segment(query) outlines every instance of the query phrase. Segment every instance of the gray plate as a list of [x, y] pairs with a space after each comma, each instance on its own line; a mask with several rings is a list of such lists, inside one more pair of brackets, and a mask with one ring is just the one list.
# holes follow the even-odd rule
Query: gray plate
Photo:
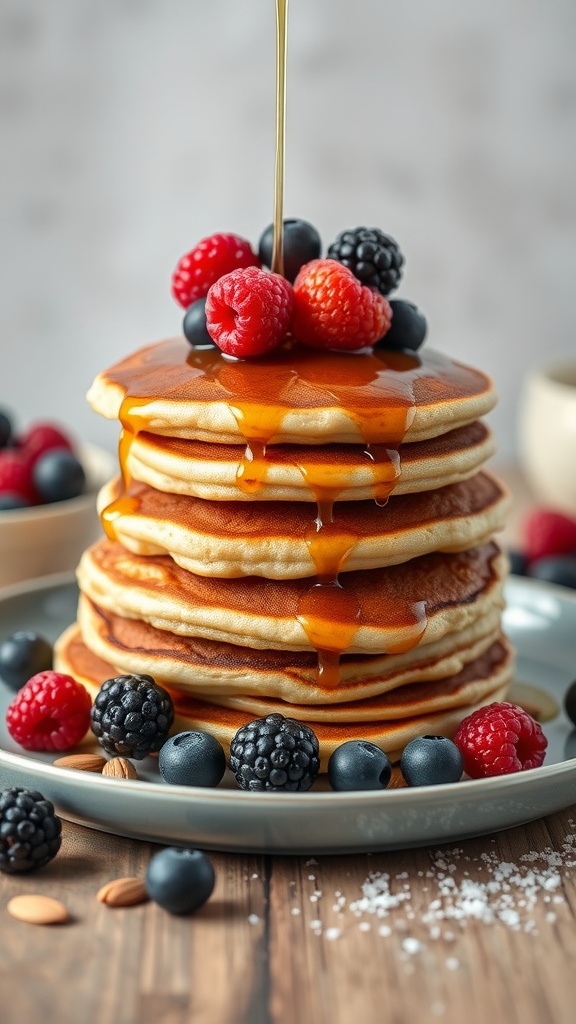
[[[6, 732], [3, 711], [14, 694], [0, 681], [0, 787], [23, 786], [39, 789], [54, 802], [63, 817], [93, 828], [135, 838], [232, 851], [257, 851], [271, 853], [339, 853], [388, 849], [455, 841], [521, 824], [576, 803], [576, 733], [561, 710], [544, 728], [550, 742], [545, 764], [541, 768], [498, 778], [468, 781], [450, 785], [376, 792], [334, 793], [319, 789], [303, 794], [249, 794], [238, 790], [229, 778], [217, 789], [168, 786], [162, 782], [152, 760], [137, 765], [143, 781], [125, 781], [53, 767], [50, 755], [23, 754]], [[542, 699], [560, 707], [564, 691], [576, 676], [576, 598], [568, 590], [514, 577], [508, 582], [505, 628], [518, 650], [518, 679], [539, 689]], [[78, 591], [68, 575], [6, 589], [0, 593], [0, 640], [17, 629], [34, 628], [52, 640], [74, 619]]]

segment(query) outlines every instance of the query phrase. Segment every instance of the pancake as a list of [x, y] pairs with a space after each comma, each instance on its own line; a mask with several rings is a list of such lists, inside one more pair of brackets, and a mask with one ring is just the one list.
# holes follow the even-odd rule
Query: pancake
[[184, 637], [156, 629], [145, 622], [124, 618], [97, 606], [82, 594], [78, 609], [79, 634], [68, 630], [57, 643], [58, 656], [70, 660], [76, 657], [75, 671], [83, 672], [82, 649], [71, 646], [79, 638], [89, 651], [120, 671], [150, 674], [164, 685], [189, 693], [209, 697], [251, 696], [277, 698], [291, 704], [323, 704], [362, 700], [410, 683], [430, 681], [460, 672], [468, 662], [483, 654], [500, 636], [500, 610], [495, 608], [463, 630], [446, 636], [436, 643], [413, 648], [400, 654], [373, 656], [344, 654], [341, 659], [337, 687], [327, 686], [317, 671], [316, 653], [257, 649], [198, 638]]
[[393, 352], [380, 348], [361, 353], [336, 353], [286, 346], [269, 355], [247, 360], [233, 360], [215, 349], [194, 350], [180, 337], [143, 348], [97, 376], [87, 396], [93, 409], [107, 418], [120, 420], [133, 434], [145, 429], [156, 434], [233, 444], [248, 441], [261, 444], [380, 443], [396, 446], [403, 441], [425, 440], [471, 422], [488, 412], [496, 401], [490, 378], [429, 349], [420, 354]]
[[[188, 729], [205, 729], [220, 741], [228, 754], [231, 740], [238, 729], [255, 717], [276, 711], [309, 722], [320, 741], [321, 766], [324, 770], [334, 748], [349, 739], [362, 739], [377, 743], [395, 760], [404, 745], [417, 735], [438, 734], [453, 735], [464, 715], [485, 704], [504, 698], [512, 674], [512, 655], [506, 642], [501, 638], [479, 657], [458, 674], [430, 684], [402, 687], [389, 695], [352, 705], [340, 705], [338, 721], [331, 720], [316, 709], [293, 707], [282, 702], [264, 699], [258, 705], [258, 711], [218, 704], [172, 691], [176, 712], [173, 733]], [[86, 685], [93, 696], [104, 680], [117, 674], [112, 665], [94, 656], [79, 639], [74, 626], [62, 636], [56, 647], [56, 666], [58, 670], [71, 672]]]
[[331, 501], [353, 501], [388, 497], [389, 493], [402, 494], [430, 490], [466, 479], [475, 473], [494, 452], [493, 437], [485, 424], [476, 421], [427, 441], [401, 444], [397, 449], [378, 446], [335, 444], [314, 446], [286, 445], [269, 446], [259, 458], [243, 445], [216, 444], [159, 436], [144, 430], [124, 441], [123, 452], [128, 476], [164, 492], [189, 495], [210, 500], [267, 501], [316, 501], [328, 496]]
[[[250, 505], [235, 501], [217, 502], [161, 492], [133, 480], [122, 501], [116, 503], [112, 525], [115, 538], [128, 550], [139, 555], [170, 555], [179, 566], [195, 574], [221, 578], [256, 575], [276, 579], [303, 578], [316, 575], [318, 563], [323, 564], [335, 546], [344, 553], [340, 563], [341, 570], [352, 571], [390, 566], [433, 551], [454, 552], [482, 544], [503, 527], [510, 500], [499, 483], [483, 472], [469, 480], [424, 493], [392, 497], [384, 508], [373, 501], [335, 503], [332, 522], [318, 532], [315, 525], [316, 507], [305, 503], [259, 502]], [[101, 490], [97, 504], [100, 512], [119, 497], [120, 481], [112, 481]]]
[[100, 607], [124, 617], [143, 620], [161, 630], [257, 648], [342, 651], [361, 653], [397, 653], [419, 644], [432, 643], [448, 633], [465, 627], [492, 607], [503, 607], [503, 581], [508, 563], [494, 542], [456, 553], [431, 553], [401, 565], [340, 574], [340, 585], [318, 587], [306, 580], [272, 580], [249, 576], [228, 580], [192, 575], [165, 556], [140, 557], [129, 552], [120, 545], [103, 539], [84, 552], [77, 571], [80, 590]]

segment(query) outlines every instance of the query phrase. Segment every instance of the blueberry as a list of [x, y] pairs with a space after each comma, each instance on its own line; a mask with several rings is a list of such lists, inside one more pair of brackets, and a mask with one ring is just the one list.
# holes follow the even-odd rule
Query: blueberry
[[564, 697], [564, 708], [567, 715], [573, 724], [576, 725], [576, 679], [568, 688]]
[[510, 573], [517, 575], [526, 575], [527, 569], [527, 561], [524, 555], [520, 552], [513, 550], [508, 551], [508, 556], [510, 564]]
[[425, 317], [413, 303], [404, 300], [394, 299], [389, 302], [393, 313], [391, 327], [377, 344], [387, 349], [402, 350], [408, 349], [414, 351], [418, 349], [424, 341], [427, 331], [427, 323]]
[[559, 556], [547, 557], [539, 559], [531, 565], [528, 571], [529, 575], [540, 580], [561, 585], [569, 588], [576, 589], [576, 555], [569, 556]]
[[12, 435], [12, 425], [9, 416], [4, 412], [0, 410], [0, 449], [6, 447]]
[[[320, 237], [315, 227], [308, 222], [300, 219], [285, 219], [283, 223], [283, 247], [284, 275], [290, 282], [294, 281], [299, 271], [303, 265], [320, 256], [322, 245]], [[272, 263], [274, 233], [272, 223], [264, 231], [259, 242], [259, 257], [265, 266], [271, 267]]]
[[224, 751], [220, 743], [210, 734], [200, 731], [190, 731], [177, 734], [166, 741], [160, 750], [158, 762], [159, 769], [165, 781], [171, 784], [192, 786], [215, 787], [221, 782], [226, 766], [226, 760]]
[[196, 348], [216, 347], [215, 343], [211, 337], [207, 330], [205, 309], [206, 303], [206, 295], [190, 305], [186, 311], [183, 321], [182, 327], [184, 335], [191, 345]]
[[213, 891], [215, 880], [214, 869], [208, 857], [200, 851], [187, 848], [174, 848], [168, 847], [156, 854], [149, 863], [146, 875], [146, 888], [149, 896], [164, 909], [174, 914], [183, 915], [192, 913], [205, 903]]
[[388, 757], [379, 747], [368, 741], [351, 740], [344, 743], [335, 749], [329, 760], [327, 769], [329, 782], [332, 789], [339, 791], [364, 790], [378, 790], [386, 788], [390, 780], [391, 774], [391, 767]]
[[23, 497], [15, 492], [5, 492], [0, 495], [0, 510], [14, 510], [29, 507], [29, 502]]
[[401, 758], [400, 767], [404, 779], [409, 786], [422, 786], [457, 782], [461, 777], [463, 770], [463, 763], [460, 751], [453, 741], [444, 736], [426, 735], [414, 739], [408, 743], [404, 750]]
[[34, 466], [33, 473], [34, 485], [45, 502], [55, 502], [76, 497], [82, 493], [85, 483], [85, 474], [82, 466], [79, 461], [69, 450], [61, 448], [50, 450], [40, 457]]
[[32, 676], [38, 673], [52, 668], [53, 652], [52, 647], [49, 642], [37, 633], [32, 631], [19, 631], [12, 634], [0, 644], [0, 676], [11, 689], [20, 690]]

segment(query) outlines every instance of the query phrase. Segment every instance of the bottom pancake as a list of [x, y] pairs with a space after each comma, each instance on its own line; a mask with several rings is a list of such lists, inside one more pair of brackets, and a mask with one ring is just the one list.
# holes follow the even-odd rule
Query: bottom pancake
[[[327, 705], [311, 707], [294, 705], [272, 698], [233, 698], [225, 704], [206, 701], [170, 687], [176, 710], [173, 732], [199, 728], [214, 735], [228, 752], [230, 743], [237, 730], [256, 717], [276, 712], [307, 722], [317, 735], [320, 747], [321, 766], [324, 771], [333, 749], [349, 739], [361, 739], [374, 742], [394, 760], [409, 741], [417, 736], [427, 734], [453, 735], [462, 719], [478, 707], [504, 698], [513, 673], [513, 656], [506, 639], [500, 638], [484, 653], [455, 675], [429, 683], [409, 684], [378, 697], [331, 706]], [[55, 647], [55, 667], [72, 675], [85, 684], [93, 697], [103, 681], [117, 674], [116, 668], [90, 651], [83, 642], [78, 628], [75, 624], [61, 636]]]

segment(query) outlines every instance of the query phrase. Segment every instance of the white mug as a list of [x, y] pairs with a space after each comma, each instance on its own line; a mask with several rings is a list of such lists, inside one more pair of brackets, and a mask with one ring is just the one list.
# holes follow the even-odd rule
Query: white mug
[[526, 380], [520, 414], [520, 446], [522, 466], [528, 481], [537, 497], [544, 505], [576, 518], [576, 359], [533, 372]]

